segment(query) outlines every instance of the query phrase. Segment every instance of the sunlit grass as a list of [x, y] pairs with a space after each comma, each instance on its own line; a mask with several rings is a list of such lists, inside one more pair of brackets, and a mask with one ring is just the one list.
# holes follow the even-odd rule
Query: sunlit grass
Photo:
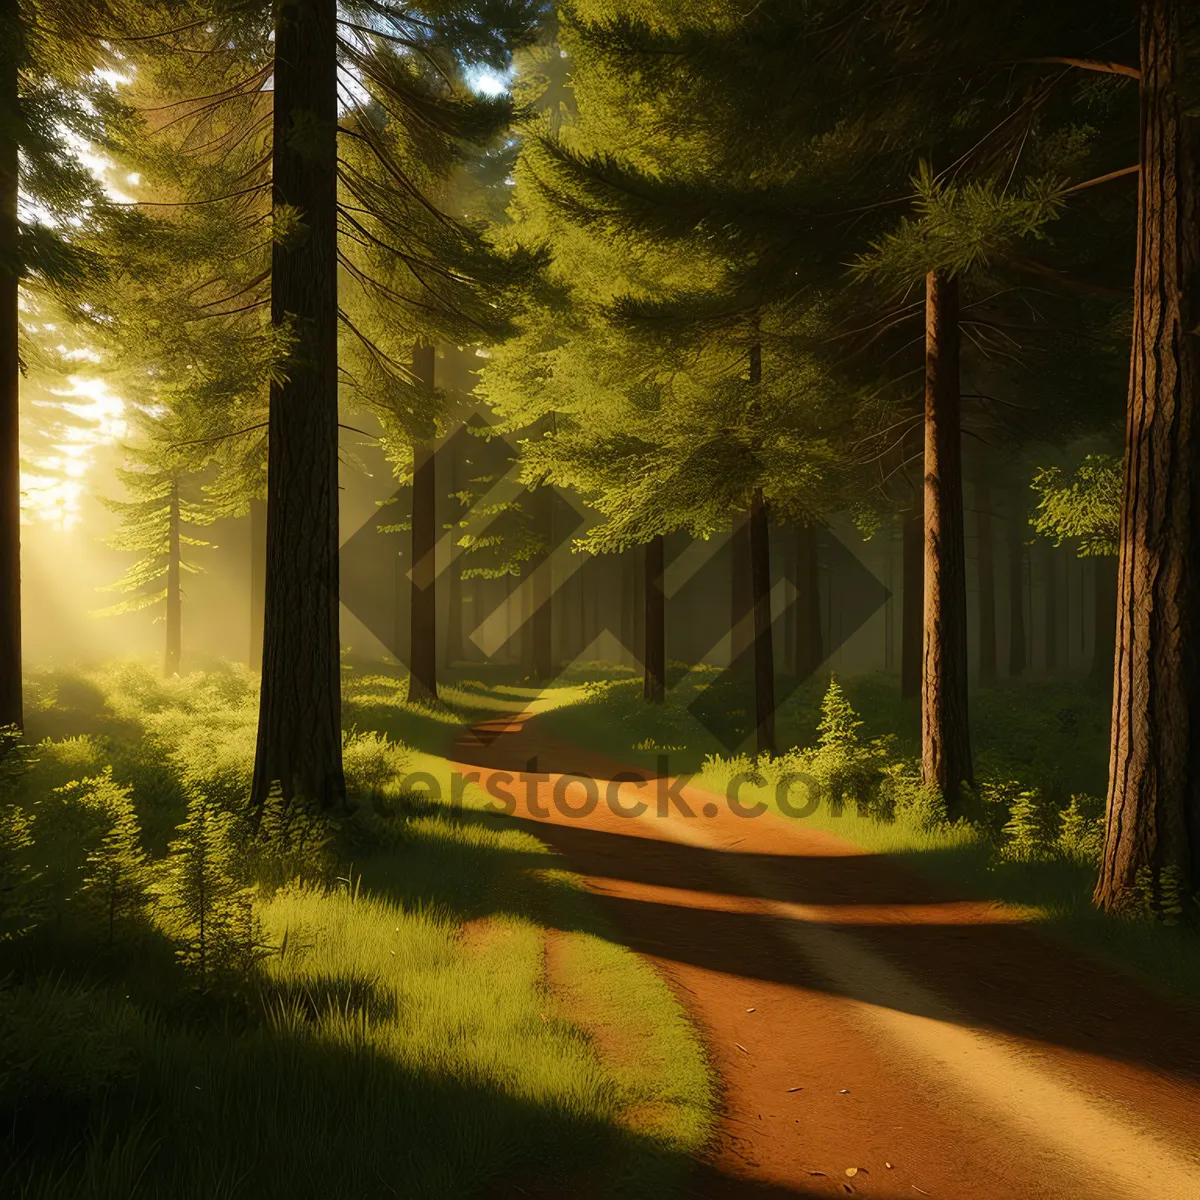
[[[801, 826], [834, 834], [868, 853], [884, 855], [947, 890], [1016, 905], [1052, 937], [1134, 973], [1156, 988], [1171, 994], [1200, 997], [1200, 941], [1192, 928], [1167, 928], [1146, 920], [1112, 919], [1093, 907], [1094, 867], [1062, 855], [1035, 862], [1012, 862], [999, 855], [995, 832], [965, 821], [932, 823], [904, 813], [889, 821], [860, 812], [852, 799], [833, 807], [824, 799], [809, 812], [803, 785], [796, 785], [789, 802], [804, 809]], [[972, 732], [977, 770], [1038, 788], [1060, 808], [1074, 791], [1103, 790], [1107, 747], [1106, 700], [1080, 684], [1035, 682], [1011, 683], [972, 696]], [[643, 703], [638, 681], [620, 677], [592, 685], [585, 699], [543, 718], [549, 731], [565, 741], [599, 751], [619, 763], [656, 771], [664, 758], [670, 775], [691, 774], [693, 785], [722, 799], [732, 774], [753, 768], [753, 756], [734, 756], [688, 709], [716, 672], [699, 668], [681, 676], [662, 707]], [[861, 719], [863, 740], [891, 735], [896, 757], [912, 755], [918, 751], [919, 711], [915, 702], [900, 699], [895, 682], [879, 675], [840, 680]], [[780, 709], [776, 728], [781, 749], [813, 746], [826, 677], [798, 688]], [[738, 793], [743, 804], [762, 803], [782, 817], [773, 786], [744, 783]]]
[[[289, 882], [263, 874], [256, 906], [266, 947], [260, 967], [231, 993], [199, 993], [154, 921], [106, 949], [95, 928], [73, 912], [72, 888], [85, 848], [44, 842], [48, 872], [59, 881], [57, 914], [25, 944], [0, 947], [0, 976], [10, 969], [17, 985], [0, 994], [0, 1044], [14, 1061], [25, 1061], [24, 1045], [42, 1046], [41, 1022], [60, 1030], [73, 1075], [52, 1067], [43, 1098], [14, 1095], [0, 1070], [0, 1099], [14, 1156], [2, 1190], [16, 1196], [126, 1198], [465, 1196], [524, 1179], [568, 1187], [600, 1172], [625, 1194], [667, 1195], [709, 1134], [716, 1102], [699, 1040], [664, 981], [605, 931], [586, 892], [543, 842], [483, 812], [487, 798], [474, 784], [455, 789], [451, 764], [438, 752], [481, 714], [576, 702], [579, 688], [451, 685], [439, 707], [408, 706], [402, 675], [349, 672], [344, 685], [354, 723], [345, 756], [353, 815], [337, 818], [343, 852], [332, 866], [317, 860]], [[151, 853], [161, 855], [191, 788], [202, 788], [229, 806], [243, 804], [253, 751], [256, 679], [238, 667], [163, 681], [148, 667], [123, 662], [89, 672], [44, 672], [32, 681], [30, 712], [36, 760], [20, 783], [20, 796], [34, 811], [50, 789], [108, 766], [131, 788]], [[58, 991], [37, 998], [48, 972], [56, 972]]]

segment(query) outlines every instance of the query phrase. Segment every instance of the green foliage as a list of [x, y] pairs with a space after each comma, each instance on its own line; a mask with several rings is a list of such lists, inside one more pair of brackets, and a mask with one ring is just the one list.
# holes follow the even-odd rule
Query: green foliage
[[33, 843], [32, 832], [32, 820], [29, 814], [13, 803], [0, 802], [0, 942], [8, 941], [27, 933], [36, 920], [37, 905], [33, 890], [35, 877], [28, 853]]
[[187, 466], [176, 445], [178, 423], [161, 416], [154, 418], [142, 413], [138, 421], [143, 433], [142, 443], [125, 448], [130, 467], [116, 473], [133, 500], [104, 500], [105, 505], [121, 518], [120, 530], [109, 539], [113, 548], [140, 554], [122, 579], [108, 589], [128, 593], [130, 598], [103, 611], [107, 614], [117, 614], [165, 604], [173, 577], [177, 587], [180, 573], [194, 573], [198, 569], [185, 557], [186, 549], [210, 546], [187, 531], [191, 528], [211, 523], [213, 517], [205, 508], [186, 498]]
[[376, 731], [348, 731], [343, 738], [343, 759], [348, 795], [370, 800], [398, 797], [399, 783], [411, 758], [410, 750]]
[[1037, 790], [1023, 789], [1016, 793], [1009, 812], [1009, 818], [1002, 830], [1004, 838], [1000, 848], [1002, 858], [1016, 862], [1033, 862], [1045, 856], [1049, 847], [1047, 835], [1047, 808], [1045, 799]]
[[86, 803], [99, 810], [106, 825], [98, 846], [87, 855], [87, 867], [82, 886], [84, 892], [98, 902], [106, 916], [110, 944], [113, 939], [117, 919], [142, 911], [148, 895], [147, 857], [141, 843], [140, 829], [133, 803], [131, 789], [114, 782], [111, 767], [106, 767], [102, 775], [82, 781], [86, 792]]
[[1169, 864], [1157, 869], [1147, 863], [1138, 868], [1124, 908], [1126, 916], [1173, 927], [1195, 917], [1200, 898], [1191, 894], [1186, 874], [1175, 864]]
[[840, 686], [832, 674], [821, 707], [821, 719], [818, 724], [819, 744], [823, 747], [852, 747], [858, 744], [857, 731], [862, 725]]
[[234, 978], [245, 973], [261, 956], [264, 949], [260, 925], [254, 906], [253, 891], [240, 878], [234, 815], [220, 808], [198, 791], [189, 800], [186, 820], [178, 827], [156, 891], [165, 916], [165, 926], [175, 942], [179, 959], [196, 973], [202, 988], [219, 978]]
[[959, 277], [982, 270], [1011, 251], [1024, 240], [1045, 238], [1045, 228], [1063, 213], [1062, 185], [1056, 177], [1026, 179], [1019, 193], [1006, 190], [1001, 179], [973, 180], [961, 185], [935, 176], [927, 163], [922, 163], [920, 173], [912, 182], [914, 212], [858, 259], [854, 269], [861, 275], [878, 277], [887, 284], [902, 287], [922, 282], [929, 271], [940, 267]]
[[1088, 795], [1074, 794], [1071, 798], [1069, 805], [1061, 812], [1057, 847], [1062, 854], [1095, 868], [1099, 866], [1103, 847], [1104, 827], [1104, 802]]
[[881, 768], [880, 801], [875, 811], [881, 820], [894, 820], [920, 830], [934, 830], [946, 825], [947, 818], [944, 800], [936, 786], [924, 783], [921, 778], [920, 763], [914, 759], [889, 762]]
[[27, 932], [36, 921], [39, 907], [35, 892], [36, 876], [30, 854], [33, 843], [31, 814], [13, 800], [16, 787], [28, 772], [34, 760], [25, 746], [17, 728], [0, 729], [0, 942], [9, 941]]
[[1078, 539], [1080, 556], [1115, 556], [1118, 551], [1123, 482], [1123, 462], [1118, 456], [1089, 454], [1070, 477], [1057, 467], [1039, 468], [1031, 486], [1039, 496], [1038, 510], [1031, 521], [1038, 533], [1054, 540], [1054, 545], [1061, 545], [1064, 539]]

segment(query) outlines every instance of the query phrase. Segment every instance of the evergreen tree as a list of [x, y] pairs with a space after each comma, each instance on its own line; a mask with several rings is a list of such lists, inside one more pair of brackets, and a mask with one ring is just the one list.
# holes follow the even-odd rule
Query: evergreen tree
[[[185, 214], [212, 206], [226, 228], [256, 229], [269, 261], [236, 288], [224, 271], [205, 302], [214, 321], [270, 307], [270, 322], [262, 330], [269, 368], [263, 678], [252, 804], [259, 811], [272, 785], [322, 806], [345, 795], [341, 768], [337, 570], [338, 385], [396, 426], [417, 425], [425, 438], [432, 423], [429, 390], [416, 384], [403, 349], [433, 331], [472, 326], [493, 306], [471, 293], [488, 271], [511, 269], [488, 254], [478, 234], [444, 205], [443, 185], [458, 166], [453, 145], [489, 140], [509, 119], [510, 104], [473, 98], [461, 82], [468, 63], [504, 68], [510, 43], [524, 36], [535, 10], [522, 0], [499, 0], [482, 11], [460, 6], [305, 0], [279, 8], [273, 25], [260, 9], [235, 3], [182, 4], [194, 18], [147, 42], [139, 56], [156, 65], [155, 78], [175, 83], [191, 72], [197, 89], [142, 130], [149, 137], [164, 131], [196, 165], [177, 181], [178, 198], [144, 201], [138, 216], [151, 241], [172, 224], [155, 206]], [[209, 435], [231, 440], [236, 428]]]
[[180, 445], [170, 435], [179, 426], [166, 416], [142, 416], [140, 422], [144, 435], [140, 443], [125, 448], [130, 466], [116, 473], [133, 500], [104, 500], [105, 505], [121, 518], [121, 528], [108, 540], [115, 549], [139, 553], [140, 557], [111, 589], [131, 594], [129, 598], [104, 611], [111, 615], [150, 608], [161, 609], [165, 625], [164, 675], [173, 676], [179, 672], [182, 649], [183, 576], [198, 569], [184, 557], [186, 549], [210, 546], [188, 531], [212, 522], [212, 513], [187, 496], [191, 476]]
[[[754, 619], [759, 748], [773, 749], [773, 662], [766, 532], [770, 516], [809, 521], [827, 511], [840, 461], [829, 443], [827, 388], [790, 345], [798, 314], [780, 303], [755, 267], [770, 257], [769, 235], [755, 239], [742, 231], [769, 213], [753, 210], [754, 202], [783, 185], [772, 169], [785, 170], [775, 151], [751, 164], [705, 125], [705, 113], [732, 98], [713, 87], [741, 88], [730, 72], [715, 82], [704, 78], [705, 108], [695, 105], [699, 70], [719, 63], [718, 44], [736, 60], [747, 46], [730, 42], [738, 23], [696, 14], [678, 53], [672, 49], [674, 10], [644, 23], [573, 7], [564, 13], [560, 38], [572, 64], [577, 111], [552, 111], [526, 143], [516, 170], [515, 228], [519, 237], [551, 236], [556, 254], [555, 277], [569, 297], [530, 311], [522, 338], [498, 351], [485, 370], [485, 395], [509, 422], [556, 419], [543, 437], [526, 442], [526, 475], [577, 488], [606, 518], [584, 543], [589, 550], [618, 551], [682, 528], [703, 537], [729, 525], [729, 512], [745, 512], [752, 555], [745, 623]], [[656, 696], [660, 647], [647, 645], [646, 696]], [[647, 569], [648, 635], [657, 628], [658, 596]], [[796, 113], [793, 108], [754, 143], [757, 150]], [[815, 308], [804, 309], [809, 329]]]
[[1111, 687], [1114, 659], [1116, 616], [1116, 557], [1119, 545], [1122, 475], [1122, 462], [1112, 455], [1088, 454], [1069, 478], [1057, 467], [1039, 469], [1031, 486], [1039, 495], [1038, 509], [1032, 519], [1035, 530], [1060, 546], [1065, 539], [1075, 539], [1079, 556], [1093, 559], [1095, 571], [1093, 681], [1104, 688]]
[[0, 460], [0, 726], [22, 724], [20, 576], [20, 397], [25, 332], [20, 314], [22, 291], [65, 301], [94, 275], [97, 264], [82, 243], [86, 233], [102, 225], [108, 207], [98, 181], [73, 149], [72, 137], [103, 141], [106, 122], [119, 118], [112, 92], [92, 71], [106, 56], [109, 48], [90, 35], [93, 19], [104, 19], [113, 7], [104, 0], [85, 5], [77, 0], [10, 0], [0, 12], [0, 43], [4, 48], [0, 66], [0, 443], [4, 448]]
[[821, 705], [822, 718], [818, 724], [819, 744], [824, 747], [847, 747], [857, 744], [857, 729], [862, 725], [835, 677], [831, 675], [829, 684]]
[[85, 803], [99, 812], [105, 829], [98, 844], [88, 855], [82, 890], [95, 899], [104, 912], [108, 927], [108, 940], [112, 944], [117, 919], [140, 911], [148, 896], [147, 857], [141, 845], [140, 829], [130, 789], [113, 780], [111, 767], [106, 767], [102, 775], [82, 782]]
[[1200, 656], [1197, 652], [1200, 563], [1196, 476], [1200, 431], [1200, 348], [1197, 344], [1197, 277], [1200, 270], [1200, 120], [1195, 113], [1200, 86], [1200, 26], [1195, 6], [1182, 0], [1141, 0], [1138, 63], [1141, 127], [1138, 252], [1134, 292], [1133, 346], [1120, 530], [1117, 641], [1106, 834], [1095, 902], [1110, 912], [1126, 905], [1142, 874], [1158, 889], [1169, 872], [1178, 875], [1188, 891], [1200, 885], [1200, 762], [1196, 721], [1200, 706]]
[[202, 988], [221, 976], [244, 970], [252, 964], [263, 943], [253, 908], [253, 892], [238, 880], [234, 815], [221, 809], [198, 791], [189, 798], [186, 820], [176, 829], [177, 837], [171, 842], [159, 896], [169, 919], [179, 959], [195, 970]]

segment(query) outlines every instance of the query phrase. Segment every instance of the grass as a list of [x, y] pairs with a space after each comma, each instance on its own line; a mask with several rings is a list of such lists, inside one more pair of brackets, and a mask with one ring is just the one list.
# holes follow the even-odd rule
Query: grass
[[[983, 823], [930, 821], [902, 813], [890, 820], [859, 812], [852, 800], [835, 809], [824, 803], [803, 819], [809, 826], [833, 832], [867, 851], [889, 856], [912, 871], [948, 888], [1034, 910], [1042, 930], [1079, 950], [1132, 973], [1157, 990], [1192, 1001], [1200, 999], [1200, 938], [1190, 926], [1171, 928], [1147, 920], [1113, 919], [1100, 914], [1091, 903], [1095, 866], [1070, 855], [1048, 852], [1034, 861], [1010, 861], [1003, 853], [1004, 810]], [[1053, 820], [1075, 792], [1103, 796], [1107, 763], [1108, 699], [1078, 683], [1027, 681], [976, 691], [972, 697], [972, 736], [978, 776], [1036, 790]], [[618, 762], [658, 770], [663, 759], [670, 774], [695, 774], [694, 786], [722, 795], [732, 774], [752, 768], [751, 758], [734, 756], [713, 730], [723, 732], [720, 720], [701, 723], [692, 710], [719, 673], [703, 668], [677, 676], [666, 705], [651, 708], [640, 700], [640, 682], [619, 676], [592, 684], [587, 699], [543, 718], [555, 737], [603, 752]], [[860, 742], [887, 738], [886, 758], [899, 762], [915, 755], [919, 748], [919, 709], [915, 701], [901, 700], [895, 682], [881, 675], [840, 680], [861, 721]], [[781, 749], [814, 746], [826, 678], [810, 681], [790, 694], [778, 713], [777, 734]], [[742, 785], [742, 803], [764, 802], [778, 813], [773, 786]], [[740, 714], [735, 709], [723, 730], [736, 729]]]
[[[388, 671], [347, 672], [347, 776], [359, 810], [339, 823], [329, 855], [242, 861], [257, 881], [255, 908], [265, 952], [244, 976], [204, 990], [184, 968], [154, 910], [124, 924], [111, 946], [78, 892], [86, 847], [71, 847], [72, 818], [52, 789], [111, 764], [114, 778], [132, 788], [148, 851], [161, 857], [193, 786], [232, 806], [244, 793], [254, 732], [254, 679], [235, 668], [166, 682], [127, 662], [90, 672], [55, 672], [35, 677], [28, 714], [37, 760], [14, 785], [13, 800], [34, 815], [39, 927], [0, 946], [0, 1096], [7, 1134], [0, 1144], [0, 1192], [16, 1197], [155, 1198], [466, 1196], [517, 1183], [591, 1195], [668, 1195], [710, 1133], [716, 1103], [711, 1075], [696, 1035], [664, 982], [602, 926], [588, 895], [542, 842], [481, 811], [485, 797], [469, 788], [459, 809], [403, 793], [399, 772], [426, 771], [450, 790], [447, 751], [465, 722], [525, 706], [535, 694], [518, 681], [456, 685], [435, 710], [406, 705], [400, 677]], [[543, 698], [545, 707], [582, 697], [566, 686]]]

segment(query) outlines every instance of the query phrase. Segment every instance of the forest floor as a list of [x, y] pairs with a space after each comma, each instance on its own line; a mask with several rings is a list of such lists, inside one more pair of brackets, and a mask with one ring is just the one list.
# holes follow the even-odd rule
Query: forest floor
[[[513, 815], [491, 819], [534, 832], [582, 876], [624, 944], [646, 958], [672, 987], [702, 1035], [722, 1090], [719, 1128], [682, 1193], [706, 1197], [929, 1196], [998, 1200], [1020, 1197], [1091, 1199], [1200, 1196], [1200, 1013], [1186, 1002], [1142, 985], [1134, 976], [1045, 934], [1032, 911], [911, 870], [891, 856], [870, 852], [830, 831], [768, 813], [754, 820], [737, 817], [720, 796], [689, 785], [676, 794], [695, 816], [657, 810], [668, 781], [562, 738], [547, 716], [503, 715], [475, 726], [451, 751], [459, 770], [516, 797]], [[598, 779], [601, 801], [588, 816], [564, 816], [552, 799], [563, 772]], [[608, 780], [628, 771], [620, 796], [629, 806], [642, 779], [650, 811], [638, 818], [618, 817], [604, 801]], [[543, 778], [527, 791], [504, 777], [527, 771], [534, 758]], [[578, 782], [565, 794], [574, 806], [584, 799]]]

